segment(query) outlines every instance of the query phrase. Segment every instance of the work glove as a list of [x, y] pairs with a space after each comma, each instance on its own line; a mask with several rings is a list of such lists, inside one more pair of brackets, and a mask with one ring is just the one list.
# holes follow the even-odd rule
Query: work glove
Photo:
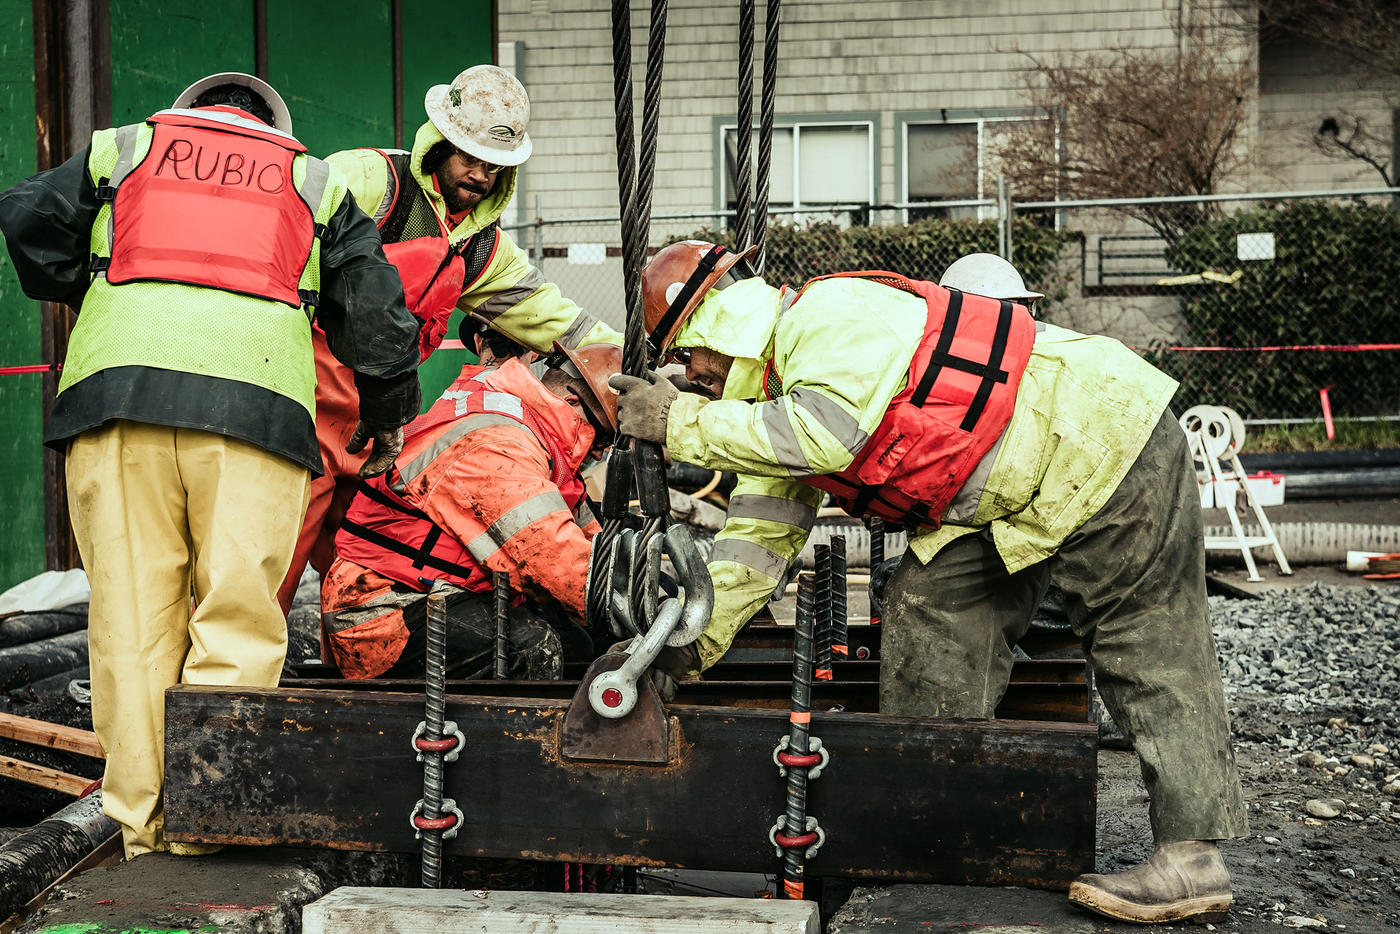
[[403, 432], [402, 427], [387, 429], [372, 429], [361, 420], [356, 426], [353, 433], [346, 446], [347, 453], [358, 454], [373, 437], [373, 445], [370, 455], [358, 472], [360, 477], [368, 479], [386, 473], [394, 464], [396, 458], [403, 448]]
[[[675, 699], [679, 682], [687, 679], [692, 671], [698, 672], [700, 668], [700, 660], [697, 647], [693, 643], [682, 647], [664, 646], [653, 661], [650, 671], [650, 678], [662, 702], [669, 703]], [[608, 649], [608, 654], [626, 654], [632, 640], [628, 639], [614, 644]]]
[[609, 386], [619, 391], [618, 412], [619, 434], [664, 445], [669, 410], [680, 392], [674, 385], [654, 371], [647, 370], [644, 378], [615, 374], [609, 379]]

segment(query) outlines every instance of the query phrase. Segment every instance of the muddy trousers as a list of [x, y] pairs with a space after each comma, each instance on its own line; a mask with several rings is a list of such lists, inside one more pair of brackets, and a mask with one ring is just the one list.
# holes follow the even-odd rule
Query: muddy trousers
[[70, 445], [66, 461], [67, 487], [74, 533], [91, 585], [89, 641], [94, 729], [106, 754], [103, 793], [104, 811], [120, 824], [127, 858], [163, 848], [164, 689], [177, 683], [270, 686], [278, 682], [287, 646], [286, 623], [274, 596], [290, 559], [307, 500], [307, 468], [242, 441], [194, 429], [162, 427], [120, 420], [80, 435]]
[[1085, 639], [1103, 702], [1137, 751], [1149, 797], [1151, 823], [1156, 843], [1233, 838], [1247, 834], [1248, 824], [1230, 743], [1228, 719], [1206, 598], [1202, 519], [1194, 472], [1181, 429], [1167, 412], [1121, 484], [1100, 511], [1069, 536], [1050, 559], [1010, 575], [986, 529], [952, 541], [925, 566], [907, 552], [888, 586], [882, 638], [881, 712], [949, 717], [990, 718], [1008, 685], [1014, 644], [1023, 635], [1052, 575], [1065, 594], [1067, 614], [1076, 634]]

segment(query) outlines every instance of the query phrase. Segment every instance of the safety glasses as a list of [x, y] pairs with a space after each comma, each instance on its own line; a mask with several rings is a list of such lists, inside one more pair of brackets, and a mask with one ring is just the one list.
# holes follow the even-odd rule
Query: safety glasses
[[479, 166], [486, 174], [491, 175], [497, 174], [505, 168], [503, 165], [486, 162], [454, 146], [454, 152], [465, 160], [469, 168], [475, 168]]

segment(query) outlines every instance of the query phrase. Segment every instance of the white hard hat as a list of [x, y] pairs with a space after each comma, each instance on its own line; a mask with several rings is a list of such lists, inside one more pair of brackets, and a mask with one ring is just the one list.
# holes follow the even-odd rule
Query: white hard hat
[[265, 81], [255, 76], [238, 72], [224, 72], [210, 75], [193, 83], [178, 95], [172, 105], [172, 109], [185, 109], [191, 107], [196, 99], [207, 90], [222, 85], [230, 84], [248, 88], [264, 100], [272, 113], [274, 127], [288, 135], [292, 135], [292, 124], [289, 109], [282, 98], [275, 89]]
[[510, 166], [523, 164], [532, 153], [532, 143], [526, 131], [529, 119], [529, 100], [524, 88], [510, 72], [493, 65], [476, 65], [462, 72], [450, 84], [433, 86], [425, 96], [425, 108], [430, 121], [445, 138], [460, 150], [487, 163]]
[[993, 298], [1017, 301], [1033, 301], [1044, 297], [1043, 293], [1029, 290], [1013, 265], [998, 255], [989, 253], [972, 253], [957, 259], [946, 269], [939, 281], [939, 285], [969, 293]]

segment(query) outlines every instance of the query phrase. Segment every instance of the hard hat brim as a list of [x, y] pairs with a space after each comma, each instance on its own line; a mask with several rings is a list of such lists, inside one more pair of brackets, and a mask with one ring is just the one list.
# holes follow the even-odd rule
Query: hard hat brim
[[511, 150], [483, 146], [453, 127], [448, 118], [448, 96], [451, 85], [443, 84], [431, 87], [425, 96], [424, 106], [429, 120], [442, 136], [459, 149], [485, 162], [506, 166], [518, 166], [528, 160], [532, 153], [532, 142], [528, 132], [523, 134], [519, 145]]
[[202, 93], [211, 88], [226, 84], [231, 84], [248, 88], [258, 94], [268, 105], [272, 113], [275, 128], [292, 136], [292, 122], [290, 112], [285, 102], [278, 92], [267, 82], [255, 76], [239, 72], [226, 72], [210, 75], [195, 82], [189, 86], [176, 97], [172, 105], [172, 109], [187, 109]]

